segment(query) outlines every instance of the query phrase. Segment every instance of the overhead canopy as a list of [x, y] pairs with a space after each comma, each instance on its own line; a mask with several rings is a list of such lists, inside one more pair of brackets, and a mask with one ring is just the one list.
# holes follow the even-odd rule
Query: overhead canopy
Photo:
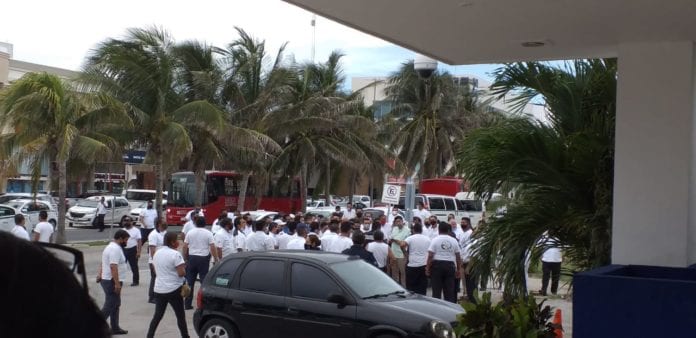
[[[300, 7], [362, 31], [450, 64], [496, 63], [529, 60], [567, 59], [590, 57], [616, 57], [618, 43], [633, 42], [696, 40], [696, 0], [410, 0], [361, 0], [339, 1], [313, 0], [284, 0]], [[538, 47], [524, 47], [523, 43], [544, 43]]]

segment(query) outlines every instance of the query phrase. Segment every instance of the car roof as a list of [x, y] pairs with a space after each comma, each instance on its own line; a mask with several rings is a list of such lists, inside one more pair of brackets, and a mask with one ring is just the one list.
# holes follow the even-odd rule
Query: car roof
[[290, 258], [296, 260], [300, 260], [323, 264], [330, 264], [354, 260], [357, 259], [347, 255], [335, 253], [313, 250], [272, 250], [268, 251], [250, 251], [238, 253], [227, 257], [244, 258], [252, 257], [257, 258]]
[[35, 203], [48, 204], [46, 201], [29, 199], [27, 198], [17, 198], [19, 199], [14, 199], [7, 202], [24, 203]]

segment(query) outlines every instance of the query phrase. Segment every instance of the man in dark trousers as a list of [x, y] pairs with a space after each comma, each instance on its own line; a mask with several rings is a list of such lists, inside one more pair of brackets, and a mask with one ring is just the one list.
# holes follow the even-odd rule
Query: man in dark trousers
[[344, 254], [352, 256], [357, 256], [376, 267], [378, 267], [377, 261], [372, 253], [366, 250], [364, 246], [365, 242], [365, 235], [360, 231], [354, 231], [352, 235], [353, 246], [341, 252]]
[[112, 334], [117, 335], [127, 334], [129, 332], [122, 329], [119, 324], [119, 316], [121, 301], [121, 296], [122, 282], [125, 276], [125, 272], [127, 268], [125, 256], [123, 250], [127, 243], [129, 236], [128, 232], [124, 230], [119, 230], [114, 234], [114, 239], [104, 250], [102, 256], [102, 263], [98, 273], [97, 280], [101, 285], [104, 291], [105, 299], [102, 309], [103, 316], [110, 319], [111, 328]]
[[99, 230], [99, 232], [103, 232], [103, 231], [105, 227], [104, 219], [107, 212], [107, 205], [105, 201], [105, 198], [102, 196], [97, 206], [96, 224]]
[[188, 232], [185, 237], [184, 242], [183, 257], [188, 261], [186, 275], [186, 279], [191, 289], [191, 295], [185, 299], [185, 310], [193, 309], [192, 303], [193, 299], [195, 282], [198, 277], [202, 282], [205, 278], [209, 270], [211, 255], [215, 263], [219, 260], [213, 239], [213, 235], [209, 230], [205, 228], [205, 219], [200, 216], [194, 218], [196, 227]]

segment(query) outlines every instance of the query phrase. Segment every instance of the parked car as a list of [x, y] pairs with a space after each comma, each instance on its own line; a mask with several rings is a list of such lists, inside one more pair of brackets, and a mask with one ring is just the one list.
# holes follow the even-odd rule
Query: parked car
[[280, 213], [276, 211], [270, 211], [259, 209], [261, 210], [247, 211], [243, 211], [239, 214], [243, 215], [248, 213], [254, 221], [258, 221], [261, 220], [266, 217], [270, 217], [272, 219], [277, 215]]
[[353, 195], [353, 201], [352, 201], [354, 204], [359, 203], [361, 203], [365, 205], [366, 207], [370, 207], [371, 205], [371, 199], [369, 196], [365, 195]]
[[[156, 190], [146, 189], [126, 189], [122, 191], [122, 197], [126, 198], [131, 204], [131, 207], [134, 208], [138, 206], [141, 202], [154, 201], [156, 198]], [[163, 191], [162, 194], [163, 200], [167, 199], [168, 193], [167, 191]]]
[[33, 228], [39, 221], [39, 213], [42, 211], [46, 211], [48, 215], [48, 222], [52, 224], [54, 228], [57, 223], [57, 211], [51, 208], [51, 204], [44, 201], [29, 199], [15, 199], [4, 204], [11, 207], [25, 215], [27, 230], [29, 225]]
[[[107, 212], [104, 221], [105, 224], [121, 224], [122, 219], [129, 215], [131, 209], [127, 199], [119, 196], [93, 196], [82, 200], [79, 200], [76, 205], [71, 207], [66, 214], [66, 219], [70, 227], [77, 226], [93, 226], [92, 223], [96, 216], [97, 210], [97, 206], [101, 198], [104, 197], [107, 205]], [[115, 203], [115, 209], [113, 206]]]
[[254, 337], [277, 338], [324, 337], [340, 338], [369, 337], [420, 337], [455, 338], [452, 327], [456, 324], [456, 316], [464, 311], [461, 306], [441, 300], [415, 294], [404, 289], [381, 270], [360, 259], [346, 255], [314, 251], [271, 251], [267, 252], [248, 252], [231, 255], [211, 269], [196, 296], [197, 309], [194, 314], [194, 326], [200, 337]]
[[0, 204], [4, 204], [12, 200], [21, 199], [29, 199], [34, 200], [34, 199], [45, 202], [49, 204], [52, 210], [57, 211], [57, 206], [56, 202], [52, 196], [47, 194], [41, 193], [34, 194], [32, 193], [7, 193], [0, 195]]

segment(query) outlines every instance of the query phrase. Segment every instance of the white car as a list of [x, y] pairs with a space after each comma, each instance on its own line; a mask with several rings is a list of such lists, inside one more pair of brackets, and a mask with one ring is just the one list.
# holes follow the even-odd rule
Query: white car
[[34, 227], [39, 221], [39, 213], [42, 211], [46, 211], [48, 215], [48, 222], [52, 224], [55, 227], [57, 223], [57, 213], [55, 210], [51, 210], [50, 204], [43, 201], [36, 201], [29, 199], [14, 199], [0, 206], [0, 216], [2, 219], [0, 222], [0, 228], [10, 230], [11, 230], [14, 225], [14, 215], [22, 213], [25, 217], [25, 227], [30, 234]]
[[31, 193], [8, 193], [0, 195], [0, 204], [5, 204], [10, 201], [13, 200], [23, 199], [34, 200], [34, 199], [48, 203], [50, 205], [51, 209], [57, 211], [58, 208], [55, 199], [51, 195], [40, 193], [35, 194]]
[[254, 211], [244, 211], [240, 213], [241, 215], [250, 214], [251, 218], [255, 221], [257, 221], [261, 220], [266, 217], [270, 217], [272, 220], [276, 215], [280, 214], [279, 213], [275, 211], [260, 210], [256, 210]]
[[[92, 226], [92, 222], [96, 217], [98, 204], [101, 198], [104, 197], [107, 207], [107, 212], [104, 219], [104, 224], [121, 224], [121, 220], [125, 217], [128, 216], [131, 210], [127, 199], [119, 196], [94, 196], [78, 201], [76, 205], [71, 207], [66, 214], [66, 218], [69, 226]], [[115, 203], [115, 209], [113, 206]]]

